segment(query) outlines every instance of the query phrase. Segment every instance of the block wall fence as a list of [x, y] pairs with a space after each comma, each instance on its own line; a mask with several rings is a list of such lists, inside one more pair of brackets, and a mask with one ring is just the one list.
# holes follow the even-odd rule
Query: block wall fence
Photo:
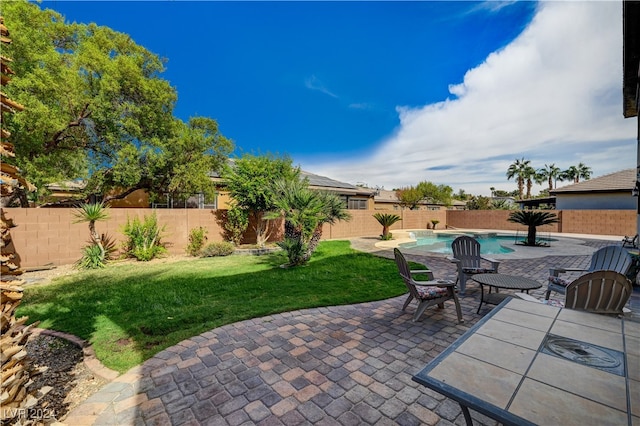
[[[13, 243], [20, 256], [19, 262], [23, 268], [36, 267], [50, 264], [57, 265], [72, 264], [80, 258], [82, 249], [89, 240], [88, 223], [74, 223], [76, 219], [71, 208], [3, 208], [6, 217], [12, 219], [17, 226], [11, 229]], [[362, 210], [350, 210], [352, 220], [323, 226], [323, 239], [339, 239], [355, 237], [378, 237], [383, 229], [372, 214], [379, 213], [397, 214], [403, 219], [391, 227], [391, 231], [403, 229], [426, 229], [431, 227], [431, 220], [439, 220], [436, 229], [454, 228], [510, 230], [527, 232], [525, 227], [506, 221], [510, 211], [496, 210], [470, 211], [443, 210], [439, 211], [415, 210], [382, 211]], [[207, 229], [208, 242], [223, 241], [225, 236], [222, 226], [226, 210], [185, 209], [123, 209], [113, 208], [109, 210], [110, 219], [96, 223], [97, 231], [111, 236], [119, 243], [125, 239], [121, 230], [129, 218], [142, 218], [155, 212], [160, 225], [165, 227], [164, 241], [168, 243], [169, 254], [185, 254], [190, 229], [201, 227]], [[560, 223], [539, 228], [539, 232], [579, 233], [618, 236], [636, 234], [636, 210], [576, 210], [572, 211], [554, 211], [561, 219]], [[276, 242], [282, 234], [282, 222], [274, 227], [271, 240]], [[246, 243], [255, 242], [255, 234], [247, 232]]]

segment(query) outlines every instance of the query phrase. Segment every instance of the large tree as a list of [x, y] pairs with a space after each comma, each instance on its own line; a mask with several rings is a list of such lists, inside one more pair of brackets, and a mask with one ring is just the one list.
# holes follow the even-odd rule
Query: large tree
[[276, 182], [283, 180], [299, 179], [300, 169], [292, 167], [292, 160], [286, 157], [277, 157], [270, 154], [259, 156], [251, 154], [244, 154], [243, 156], [230, 162], [224, 167], [222, 176], [226, 183], [229, 194], [233, 200], [234, 206], [248, 211], [252, 219], [251, 224], [254, 228], [256, 235], [256, 243], [261, 247], [265, 245], [270, 235], [270, 219], [266, 214], [277, 209], [276, 200]]
[[[183, 191], [199, 190], [203, 171], [198, 169], [197, 177], [187, 176], [198, 166], [212, 166], [211, 162], [203, 158], [212, 153], [230, 153], [231, 143], [219, 134], [212, 119], [197, 119], [186, 125], [173, 117], [173, 108], [177, 97], [176, 90], [160, 76], [164, 69], [163, 60], [136, 43], [126, 34], [93, 24], [67, 24], [61, 15], [51, 10], [43, 10], [36, 4], [21, 0], [3, 3], [3, 14], [13, 22], [17, 36], [9, 49], [17, 75], [8, 91], [12, 98], [30, 106], [23, 116], [12, 118], [6, 125], [15, 136], [19, 153], [17, 163], [40, 189], [50, 182], [91, 177], [94, 181], [87, 187], [106, 196], [113, 187], [137, 187], [159, 193], [161, 185], [180, 186]], [[196, 147], [190, 147], [188, 155], [176, 155], [178, 151], [197, 139]]]

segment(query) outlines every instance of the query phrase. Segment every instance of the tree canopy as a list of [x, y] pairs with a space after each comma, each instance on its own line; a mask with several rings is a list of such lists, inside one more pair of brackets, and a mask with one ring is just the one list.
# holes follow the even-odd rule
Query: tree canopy
[[434, 204], [439, 204], [450, 205], [453, 197], [453, 189], [447, 185], [437, 185], [431, 182], [425, 181], [421, 181], [414, 187], [407, 187], [396, 190], [396, 195], [401, 206], [412, 210], [416, 208], [421, 201], [425, 200]]
[[16, 76], [5, 89], [12, 98], [26, 106], [25, 112], [8, 120], [7, 127], [15, 137], [18, 151], [16, 163], [40, 190], [48, 183], [81, 178], [88, 181], [87, 190], [113, 198], [113, 189], [146, 189], [153, 193], [171, 191], [212, 193], [213, 187], [207, 174], [220, 168], [222, 161], [233, 150], [233, 144], [220, 133], [216, 121], [210, 118], [196, 117], [185, 123], [172, 115], [177, 96], [176, 89], [160, 76], [164, 70], [164, 63], [159, 57], [133, 41], [130, 36], [96, 24], [66, 23], [60, 14], [26, 1], [4, 2], [2, 11], [7, 23], [17, 34], [7, 54], [13, 58], [13, 66]]
[[297, 180], [300, 176], [300, 169], [292, 167], [292, 160], [287, 157], [277, 157], [270, 154], [259, 156], [245, 153], [242, 157], [235, 159], [224, 167], [222, 176], [226, 183], [229, 194], [235, 207], [243, 209], [251, 215], [253, 219], [251, 223], [255, 228], [257, 244], [262, 247], [269, 238], [269, 219], [264, 214], [278, 209], [276, 202], [276, 182], [283, 180]]

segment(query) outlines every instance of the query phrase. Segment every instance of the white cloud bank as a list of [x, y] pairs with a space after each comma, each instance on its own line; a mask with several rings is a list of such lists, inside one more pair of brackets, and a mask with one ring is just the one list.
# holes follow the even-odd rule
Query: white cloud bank
[[516, 189], [515, 181], [506, 179], [507, 168], [517, 158], [527, 158], [536, 169], [554, 163], [563, 170], [582, 161], [593, 169], [594, 177], [635, 166], [636, 152], [636, 119], [624, 119], [622, 113], [622, 15], [621, 2], [543, 2], [529, 26], [507, 47], [488, 56], [482, 64], [466, 73], [463, 83], [449, 86], [452, 99], [418, 108], [396, 107], [401, 123], [394, 135], [386, 141], [368, 158], [350, 158], [342, 163], [320, 164], [301, 164], [304, 169], [350, 183], [362, 182], [391, 188], [412, 185], [425, 180], [440, 184], [446, 184], [473, 194], [489, 195], [491, 187], [510, 191]]

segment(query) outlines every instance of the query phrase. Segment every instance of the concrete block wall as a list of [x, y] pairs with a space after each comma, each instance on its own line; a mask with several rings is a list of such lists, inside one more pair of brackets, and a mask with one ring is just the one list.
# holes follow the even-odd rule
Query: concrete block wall
[[[80, 258], [82, 249], [89, 241], [88, 223], [74, 223], [73, 209], [59, 208], [37, 208], [33, 209], [5, 208], [7, 218], [13, 219], [18, 226], [12, 229], [11, 233], [16, 250], [20, 256], [20, 264], [23, 268], [45, 265], [51, 263], [55, 265], [72, 264]], [[323, 239], [336, 239], [356, 237], [377, 237], [382, 233], [382, 227], [373, 216], [374, 213], [398, 214], [403, 220], [391, 226], [391, 231], [403, 229], [426, 229], [433, 219], [440, 220], [437, 229], [443, 229], [447, 226], [463, 229], [497, 229], [527, 231], [524, 227], [507, 221], [509, 211], [496, 210], [482, 211], [439, 211], [417, 210], [395, 211], [351, 210], [352, 219], [348, 222], [338, 222], [333, 225], [325, 225], [323, 229]], [[110, 209], [110, 220], [96, 223], [98, 233], [106, 233], [119, 242], [124, 240], [122, 229], [126, 222], [136, 216], [140, 219], [155, 212], [160, 225], [165, 227], [163, 241], [170, 243], [168, 249], [170, 254], [184, 254], [191, 229], [201, 226], [208, 230], [208, 242], [224, 241], [224, 233], [221, 220], [224, 210], [188, 209]], [[585, 210], [579, 211], [555, 211], [561, 218], [561, 223], [540, 227], [539, 232], [583, 233], [605, 235], [635, 235], [637, 213], [633, 210]], [[278, 224], [271, 240], [280, 238], [283, 224]], [[250, 229], [244, 242], [255, 242], [255, 236]]]

